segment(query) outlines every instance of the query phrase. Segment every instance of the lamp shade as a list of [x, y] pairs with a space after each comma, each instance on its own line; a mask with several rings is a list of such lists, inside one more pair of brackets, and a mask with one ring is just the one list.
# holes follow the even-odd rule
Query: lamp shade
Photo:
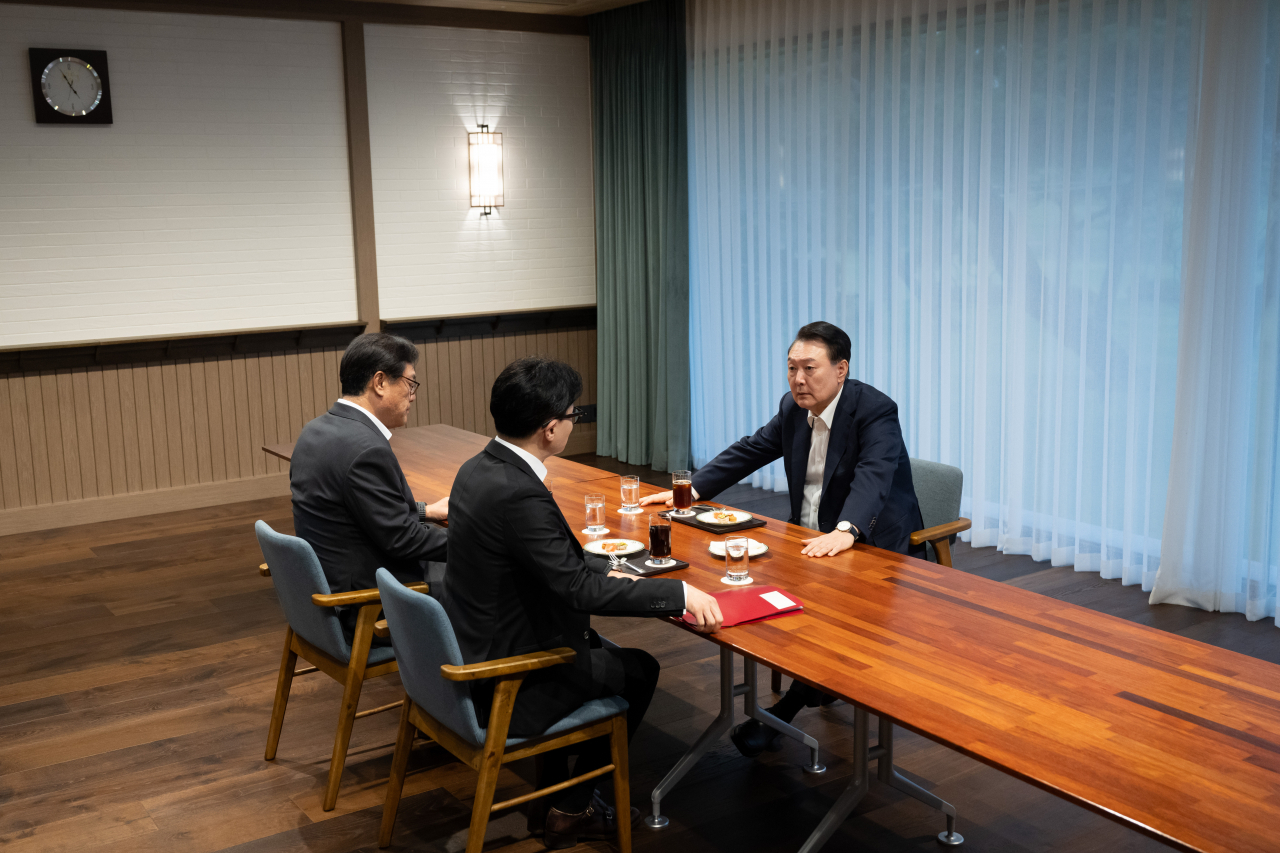
[[485, 208], [500, 207], [504, 204], [503, 181], [502, 133], [483, 132], [468, 133], [469, 148], [470, 188], [471, 207], [481, 207]]

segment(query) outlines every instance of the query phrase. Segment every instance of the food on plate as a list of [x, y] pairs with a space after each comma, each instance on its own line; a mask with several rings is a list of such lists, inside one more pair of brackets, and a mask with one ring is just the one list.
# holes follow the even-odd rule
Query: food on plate
[[737, 519], [736, 514], [728, 511], [715, 511], [713, 515], [716, 522], [721, 523], [734, 523]]

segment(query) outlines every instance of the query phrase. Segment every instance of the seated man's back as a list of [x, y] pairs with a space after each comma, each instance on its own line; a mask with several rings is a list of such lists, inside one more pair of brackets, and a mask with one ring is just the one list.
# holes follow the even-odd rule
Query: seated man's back
[[[403, 426], [415, 396], [417, 348], [409, 341], [387, 334], [364, 334], [348, 345], [339, 368], [343, 395], [329, 411], [305, 425], [291, 457], [290, 474], [295, 533], [313, 547], [333, 593], [376, 587], [375, 571], [383, 566], [405, 582], [424, 580], [427, 561], [445, 561], [447, 538], [445, 530], [423, 524], [424, 520], [447, 518], [447, 498], [428, 506], [416, 502], [389, 442], [392, 428]], [[338, 613], [349, 630], [354, 626], [355, 608], [346, 608]]]

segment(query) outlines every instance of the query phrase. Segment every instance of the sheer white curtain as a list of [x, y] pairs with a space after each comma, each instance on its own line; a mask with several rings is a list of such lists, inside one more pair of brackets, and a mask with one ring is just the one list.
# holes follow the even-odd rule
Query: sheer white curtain
[[1164, 539], [1164, 558], [1151, 600], [1245, 613], [1250, 620], [1276, 616], [1277, 578], [1280, 567], [1280, 128], [1280, 4], [1266, 0], [1233, 0], [1212, 5], [1206, 15], [1201, 83], [1193, 135], [1196, 141], [1187, 196], [1183, 309], [1180, 338], [1173, 456]]
[[[986, 3], [811, 0], [691, 0], [689, 7], [690, 93], [691, 324], [694, 458], [698, 465], [772, 416], [785, 386], [784, 351], [799, 325], [821, 317], [842, 326], [853, 338], [852, 374], [897, 400], [910, 454], [960, 466], [966, 474], [964, 512], [974, 520], [972, 541], [1150, 586], [1158, 564], [1172, 441], [1183, 234], [1184, 157], [1200, 30], [1192, 0], [1136, 0]], [[753, 478], [756, 485], [785, 490], [784, 472], [777, 465]]]

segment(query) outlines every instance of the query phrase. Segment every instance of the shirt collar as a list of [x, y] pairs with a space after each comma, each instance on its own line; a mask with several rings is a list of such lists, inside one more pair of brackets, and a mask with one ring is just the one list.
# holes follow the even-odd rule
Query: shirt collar
[[828, 430], [831, 430], [838, 404], [843, 391], [843, 383], [835, 396], [823, 411], [821, 415], [816, 417], [811, 411], [807, 413], [807, 417], [808, 425], [812, 428], [816, 419], [821, 419], [824, 423]]
[[348, 400], [340, 398], [337, 402], [351, 407], [361, 412], [371, 421], [388, 442], [392, 436], [391, 431], [372, 413], [358, 404]]
[[511, 450], [519, 456], [531, 469], [535, 475], [540, 481], [544, 481], [547, 475], [548, 471], [544, 463], [524, 449], [504, 440], [500, 437], [495, 437], [495, 441]]

